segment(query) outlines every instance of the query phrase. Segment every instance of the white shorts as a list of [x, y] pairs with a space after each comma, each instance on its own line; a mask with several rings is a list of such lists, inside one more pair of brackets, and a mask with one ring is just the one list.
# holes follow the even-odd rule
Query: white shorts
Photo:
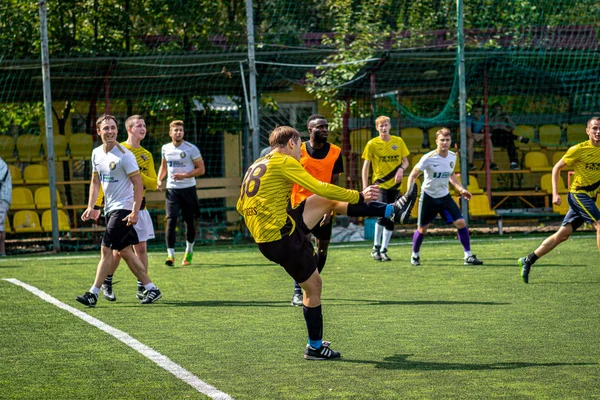
[[150, 239], [154, 239], [155, 237], [154, 229], [150, 215], [147, 209], [139, 210], [138, 217], [138, 222], [134, 226], [138, 236], [139, 242], [145, 242]]
[[5, 232], [5, 220], [7, 216], [7, 212], [10, 206], [10, 204], [2, 200], [0, 200], [0, 232]]

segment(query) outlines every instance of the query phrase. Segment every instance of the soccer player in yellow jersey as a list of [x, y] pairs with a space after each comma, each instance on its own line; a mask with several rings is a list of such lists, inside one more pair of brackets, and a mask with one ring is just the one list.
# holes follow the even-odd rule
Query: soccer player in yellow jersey
[[[145, 138], [147, 132], [145, 122], [142, 116], [138, 115], [133, 115], [128, 118], [125, 123], [128, 136], [127, 140], [120, 144], [133, 153], [139, 168], [145, 195], [147, 189], [157, 191], [157, 177], [153, 157], [151, 153], [140, 145], [141, 141]], [[138, 233], [139, 244], [133, 245], [135, 253], [143, 265], [146, 273], [148, 272], [147, 240], [155, 238], [152, 221], [149, 213], [145, 206], [145, 202], [143, 199], [139, 214], [138, 222], [134, 227]], [[117, 252], [113, 252], [114, 265], [105, 279], [101, 289], [105, 298], [110, 301], [115, 301], [116, 297], [112, 288], [112, 283], [113, 275], [119, 265], [121, 258]], [[140, 281], [138, 281], [137, 299], [143, 299], [144, 288]], [[99, 209], [103, 201], [103, 193], [101, 189], [95, 206]]]
[[[256, 160], [249, 168], [242, 183], [236, 209], [241, 214], [261, 253], [269, 260], [281, 265], [304, 289], [303, 310], [308, 332], [308, 343], [303, 357], [313, 360], [326, 360], [340, 357], [340, 353], [331, 349], [328, 342], [322, 340], [323, 323], [321, 305], [321, 293], [322, 281], [317, 269], [317, 257], [307, 234], [322, 220], [324, 215], [331, 211], [350, 216], [384, 216], [404, 224], [408, 219], [417, 197], [416, 185], [410, 188], [406, 195], [389, 204], [372, 201], [378, 197], [379, 191], [378, 186], [368, 186], [361, 192], [346, 189], [320, 181], [310, 175], [299, 163], [302, 143], [298, 131], [288, 126], [282, 126], [273, 130], [269, 139], [272, 150], [269, 154]], [[298, 184], [314, 193], [295, 207], [288, 209], [293, 183]]]
[[575, 230], [585, 223], [592, 224], [597, 233], [597, 246], [600, 251], [600, 211], [595, 203], [595, 199], [598, 195], [600, 186], [600, 117], [593, 117], [588, 121], [586, 131], [590, 140], [578, 144], [570, 148], [562, 158], [554, 166], [552, 172], [552, 196], [554, 204], [560, 205], [562, 200], [558, 190], [558, 183], [561, 170], [566, 166], [572, 167], [574, 171], [574, 178], [571, 182], [567, 198], [569, 206], [569, 210], [557, 232], [545, 239], [539, 247], [529, 255], [518, 260], [523, 281], [528, 284], [531, 267], [538, 259], [551, 251], [561, 243], [568, 239]]
[[[328, 122], [322, 115], [314, 114], [307, 119], [307, 128], [310, 135], [309, 141], [302, 143], [300, 163], [307, 172], [320, 181], [338, 184], [339, 176], [343, 171], [343, 159], [340, 147], [328, 142]], [[331, 237], [333, 222], [332, 213], [326, 213], [320, 222], [310, 233], [315, 237], [318, 257], [317, 266], [318, 272], [321, 274], [327, 259], [328, 249]], [[291, 206], [294, 207], [314, 193], [294, 183], [291, 198]], [[291, 303], [294, 306], [301, 306], [303, 301], [302, 290], [298, 282], [294, 282], [294, 292]]]
[[[399, 137], [390, 135], [391, 125], [389, 116], [379, 116], [375, 122], [379, 136], [370, 140], [365, 147], [362, 156], [364, 160], [362, 171], [362, 180], [363, 188], [368, 187], [369, 167], [373, 166], [372, 182], [380, 187], [379, 201], [387, 203], [393, 201], [398, 196], [404, 170], [409, 166], [408, 157], [410, 153], [403, 140]], [[392, 261], [387, 252], [394, 228], [394, 224], [389, 218], [378, 218], [374, 234], [374, 246], [371, 253], [374, 260], [381, 261]]]

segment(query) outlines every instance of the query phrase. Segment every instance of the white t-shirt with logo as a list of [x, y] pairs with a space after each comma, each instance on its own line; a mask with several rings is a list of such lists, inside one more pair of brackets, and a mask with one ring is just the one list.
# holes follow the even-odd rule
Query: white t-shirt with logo
[[188, 142], [184, 141], [178, 146], [175, 146], [172, 142], [164, 145], [162, 147], [161, 153], [162, 159], [166, 160], [168, 175], [166, 189], [181, 189], [191, 187], [195, 187], [196, 183], [195, 177], [187, 178], [180, 180], [171, 179], [173, 174], [182, 173], [187, 173], [193, 171], [195, 168], [194, 162], [202, 158], [200, 151], [196, 146]]
[[418, 162], [415, 167], [424, 172], [424, 181], [421, 188], [423, 192], [434, 198], [440, 198], [449, 194], [449, 179], [453, 172], [456, 164], [456, 154], [449, 150], [446, 157], [442, 157], [434, 150], [424, 155]]
[[136, 159], [132, 152], [117, 144], [107, 153], [105, 153], [103, 144], [93, 150], [91, 160], [92, 168], [92, 172], [98, 174], [104, 193], [105, 213], [115, 210], [132, 210], [134, 201], [133, 185], [129, 177], [135, 175], [139, 168], [137, 164]]

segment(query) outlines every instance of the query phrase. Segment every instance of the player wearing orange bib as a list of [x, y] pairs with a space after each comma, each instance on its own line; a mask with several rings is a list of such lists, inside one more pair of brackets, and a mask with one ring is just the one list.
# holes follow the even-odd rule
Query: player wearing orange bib
[[[338, 185], [339, 176], [343, 171], [343, 161], [341, 153], [341, 148], [328, 142], [328, 122], [322, 115], [314, 114], [307, 119], [307, 126], [310, 136], [309, 141], [302, 143], [300, 163], [308, 173], [320, 181]], [[332, 213], [326, 213], [320, 223], [315, 226], [311, 233], [316, 239], [318, 260], [316, 265], [320, 274], [326, 262], [328, 246], [330, 242], [333, 222]], [[314, 193], [294, 183], [291, 198], [291, 206], [295, 207]], [[291, 304], [295, 306], [301, 306], [303, 301], [302, 289], [296, 280], [294, 286], [294, 292]]]

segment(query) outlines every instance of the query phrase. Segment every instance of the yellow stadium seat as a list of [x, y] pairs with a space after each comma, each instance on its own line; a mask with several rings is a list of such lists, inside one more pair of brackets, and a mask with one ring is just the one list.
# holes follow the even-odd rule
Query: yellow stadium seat
[[403, 128], [400, 135], [403, 140], [411, 153], [420, 152], [425, 152], [429, 150], [423, 148], [424, 136], [423, 131], [419, 128], [413, 127], [408, 128]]
[[[66, 152], [67, 148], [67, 140], [65, 135], [53, 135], [54, 149], [54, 155], [56, 161], [65, 161], [69, 159], [69, 157]], [[45, 135], [42, 140], [44, 148], [44, 153], [47, 158], [48, 154], [47, 144]]]
[[414, 154], [411, 159], [408, 173], [409, 172], [413, 169], [422, 157], [423, 157], [424, 153], [420, 153], [418, 154]]
[[430, 149], [435, 149], [437, 148], [436, 139], [436, 132], [443, 128], [442, 126], [436, 126], [428, 129], [428, 135], [429, 145]]
[[91, 158], [91, 154], [93, 149], [93, 140], [92, 135], [85, 133], [73, 133], [70, 138], [69, 145], [71, 157], [75, 160], [87, 160]]
[[35, 207], [33, 195], [30, 189], [25, 187], [13, 187], [11, 210], [31, 210], [35, 209]]
[[36, 162], [41, 161], [43, 157], [40, 155], [41, 145], [41, 138], [37, 135], [25, 134], [17, 137], [17, 147], [18, 157], [19, 161], [24, 162]]
[[13, 232], [12, 229], [8, 216], [6, 216], [4, 223], [4, 228], [6, 233], [11, 233]]
[[46, 166], [41, 164], [32, 164], [25, 167], [23, 175], [23, 178], [26, 184], [48, 184], [49, 180], [48, 170]]
[[15, 165], [9, 164], [9, 168], [11, 176], [11, 180], [13, 185], [18, 185], [23, 184], [23, 180], [20, 168], [19, 167]]
[[[34, 195], [35, 205], [37, 209], [51, 209], [50, 192], [50, 188], [46, 186], [45, 187], [41, 187], [36, 190]], [[57, 203], [57, 208], [62, 208], [63, 206], [58, 190], [56, 191]]]
[[[541, 178], [541, 189], [545, 191], [550, 194], [552, 194], [552, 175], [550, 174], [544, 174]], [[564, 194], [568, 193], [568, 191], [565, 185], [563, 178], [559, 176], [558, 189], [559, 194]]]
[[566, 194], [561, 194], [561, 205], [559, 206], [555, 204], [552, 204], [553, 212], [557, 213], [561, 215], [566, 215], [569, 209], [569, 207]]
[[16, 212], [13, 219], [13, 228], [16, 233], [24, 233], [31, 232], [35, 233], [42, 232], [42, 230], [38, 214], [34, 211], [26, 210], [22, 210]]
[[[68, 217], [63, 210], [58, 210], [58, 219], [59, 231], [64, 232], [68, 232], [71, 230], [69, 221]], [[51, 210], [45, 210], [42, 215], [42, 227], [45, 232], [52, 232], [52, 219]]]
[[539, 137], [541, 145], [545, 147], [550, 147], [552, 148], [565, 147], [561, 145], [561, 139], [562, 135], [561, 128], [557, 125], [549, 124], [539, 126]]
[[[483, 189], [481, 189], [478, 183], [477, 177], [473, 175], [469, 175], [469, 184], [467, 188], [467, 189], [472, 195], [484, 193]], [[458, 196], [458, 192], [456, 190], [453, 185], [450, 184], [450, 188], [453, 193], [454, 196]], [[460, 174], [457, 174], [457, 176], [460, 181]]]
[[473, 196], [469, 202], [469, 211], [470, 215], [475, 216], [481, 216], [483, 217], [488, 216], [496, 216], [496, 214], [490, 207], [488, 196], [485, 194], [478, 194]]
[[533, 142], [535, 135], [535, 130], [533, 126], [527, 125], [517, 125], [513, 132], [515, 135], [530, 139], [529, 143], [526, 144], [516, 140], [516, 145], [518, 149], [523, 150], [538, 150], [541, 148], [539, 143]]
[[567, 144], [573, 145], [589, 140], [589, 138], [586, 132], [586, 125], [582, 124], [571, 124], [567, 126]]
[[0, 135], [0, 156], [4, 161], [9, 162], [13, 162], [17, 159], [14, 156], [14, 141], [12, 136]]
[[533, 151], [529, 152], [525, 155], [525, 168], [529, 169], [533, 172], [540, 172], [551, 171], [553, 167], [548, 164], [548, 159], [544, 153], [540, 152]]

